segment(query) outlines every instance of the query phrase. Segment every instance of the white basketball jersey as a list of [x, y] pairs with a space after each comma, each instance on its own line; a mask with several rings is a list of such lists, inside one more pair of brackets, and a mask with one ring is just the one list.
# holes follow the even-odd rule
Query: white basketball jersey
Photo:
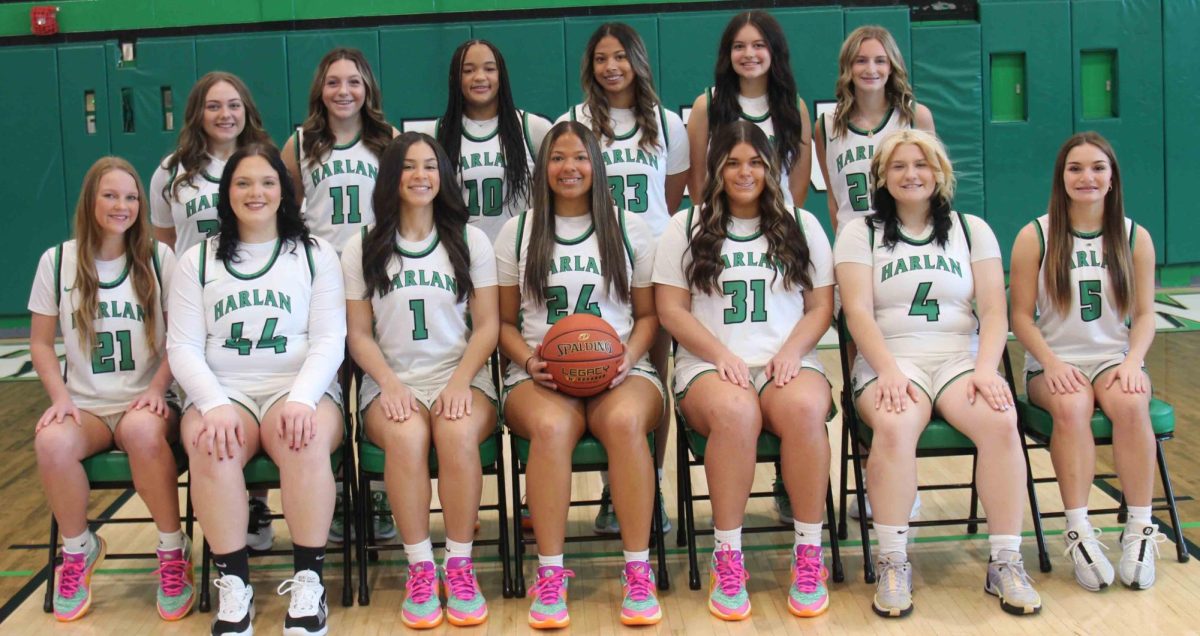
[[[671, 216], [666, 203], [665, 184], [668, 173], [668, 123], [666, 111], [658, 105], [659, 130], [652, 151], [646, 151], [641, 144], [643, 135], [636, 122], [627, 131], [614, 130], [614, 139], [602, 139], [602, 153], [612, 197], [617, 207], [640, 215], [655, 237], [660, 236]], [[572, 107], [565, 116], [572, 121], [576, 121], [591, 129], [592, 121], [590, 111], [584, 103]]]
[[[1046, 235], [1049, 231], [1049, 216], [1044, 214], [1035, 221], [1042, 257], [1038, 276], [1037, 313], [1036, 324], [1053, 353], [1067, 362], [1104, 361], [1126, 353], [1129, 346], [1129, 327], [1125, 317], [1121, 315], [1108, 291], [1110, 283], [1109, 273], [1105, 266], [1102, 233], [1086, 234], [1072, 232], [1073, 244], [1070, 261], [1070, 280], [1071, 300], [1067, 314], [1060, 314], [1047, 293], [1045, 282]], [[1136, 224], [1126, 217], [1125, 224], [1131, 251], [1136, 237]], [[1027, 368], [1034, 359], [1027, 352], [1026, 357]]]
[[[782, 275], [767, 257], [768, 241], [759, 228], [746, 235], [738, 235], [731, 225], [721, 246], [720, 257], [724, 266], [718, 278], [720, 293], [716, 295], [702, 293], [692, 287], [692, 315], [726, 347], [744, 360], [750, 368], [765, 366], [779, 351], [804, 313], [803, 289], [796, 285], [786, 288]], [[824, 241], [823, 228], [809, 212], [797, 209], [794, 215], [806, 238], [818, 232]], [[693, 236], [699, 223], [699, 208], [691, 208], [683, 221], [689, 237]], [[676, 353], [678, 367], [703, 361], [680, 345]], [[685, 252], [684, 263], [690, 262], [691, 252]], [[809, 274], [815, 276], [814, 268], [810, 267]]]
[[[182, 165], [170, 172], [160, 165], [152, 182], [156, 185], [159, 181], [171, 184], [165, 203], [169, 208], [170, 224], [174, 226], [176, 234], [175, 253], [180, 254], [207, 238], [216, 236], [220, 227], [217, 208], [219, 185], [225, 162], [210, 158], [208, 164], [189, 182], [184, 182], [175, 187], [175, 181], [183, 175]], [[161, 227], [168, 227], [166, 216], [159, 211], [156, 199], [162, 198], [162, 192], [153, 187], [149, 195], [156, 205], [152, 209], [154, 225]]]
[[372, 196], [378, 172], [379, 159], [362, 141], [360, 136], [344, 146], [334, 145], [325, 158], [315, 164], [304, 154], [301, 129], [296, 131], [293, 140], [304, 191], [304, 219], [311, 233], [329, 242], [340, 253], [346, 241], [363, 227], [374, 223]]
[[875, 318], [891, 352], [914, 356], [976, 351], [979, 323], [973, 309], [974, 289], [970, 237], [962, 214], [951, 212], [951, 225], [945, 246], [939, 248], [932, 233], [925, 239], [914, 240], [902, 234], [892, 250], [883, 246], [883, 229], [867, 222], [867, 234], [873, 257], [872, 287]]
[[[505, 159], [499, 133], [499, 124], [489, 132], [478, 136], [468, 132], [468, 120], [464, 117], [460, 146], [459, 173], [463, 199], [469, 212], [469, 223], [483, 230], [490, 240], [494, 240], [507, 220], [525, 210], [529, 205], [528, 194], [505, 204], [508, 191], [505, 179]], [[538, 150], [530, 126], [530, 113], [518, 109], [526, 151], [526, 161], [530, 176], [528, 183], [531, 187]], [[431, 134], [435, 139], [439, 136], [441, 121], [439, 117]]]
[[893, 107], [887, 114], [880, 125], [872, 130], [861, 130], [849, 123], [846, 134], [834, 136], [833, 129], [835, 112], [827, 112], [822, 115], [818, 134], [824, 135], [826, 165], [829, 177], [828, 192], [837, 201], [837, 216], [839, 232], [851, 219], [867, 216], [873, 212], [870, 190], [871, 181], [870, 168], [875, 148], [884, 137], [894, 131], [912, 127], [901, 124], [901, 112]]
[[[759, 112], [750, 113], [745, 110], [746, 104], [756, 100], [749, 100], [739, 95], [739, 103], [742, 107], [741, 115], [742, 119], [753, 123], [765, 133], [774, 149], [776, 141], [774, 126], [769, 111], [765, 107]], [[785, 201], [785, 205], [790, 209], [795, 206], [789, 183], [789, 171], [780, 165], [780, 185]], [[709, 87], [706, 91], [708, 102], [709, 113], [711, 114], [714, 87]], [[710, 129], [709, 134], [712, 135], [716, 132]], [[761, 99], [765, 101], [765, 96]]]
[[222, 263], [216, 256], [218, 237], [201, 243], [198, 252], [198, 275], [202, 291], [201, 308], [205, 315], [206, 333], [205, 356], [208, 366], [222, 385], [247, 392], [251, 386], [254, 392], [268, 394], [291, 387], [307, 356], [311, 298], [316, 267], [316, 250], [333, 248], [319, 238], [316, 248], [277, 240], [270, 244], [238, 246], [243, 262]]
[[[53, 266], [54, 296], [66, 354], [66, 385], [75, 404], [80, 408], [101, 416], [121, 412], [139, 395], [147, 389], [163, 358], [159, 352], [165, 349], [165, 335], [163, 269], [173, 264], [170, 248], [155, 241], [153, 264], [160, 302], [160, 307], [143, 307], [139, 302], [132, 280], [128, 255], [122, 262], [96, 263], [99, 279], [97, 315], [93, 323], [96, 345], [83, 347], [73, 314], [79, 301], [76, 290], [77, 242], [73, 239], [47, 251], [50, 258], [43, 257], [42, 266]], [[154, 337], [160, 351], [151, 351], [146, 343], [145, 316], [153, 311], [156, 318]]]
[[[540, 344], [551, 325], [567, 315], [578, 313], [590, 313], [606, 320], [613, 328], [622, 342], [628, 341], [634, 323], [631, 303], [619, 298], [616, 289], [608, 290], [603, 274], [598, 243], [593, 226], [589, 225], [587, 230], [578, 236], [557, 237], [546, 282], [545, 301], [540, 303], [527, 293], [521, 295], [521, 332], [530, 349]], [[531, 220], [527, 212], [518, 216], [515, 245], [518, 263], [517, 272], [518, 287], [524, 285], [530, 229], [526, 223]], [[633, 289], [634, 254], [625, 225], [630, 222], [626, 211], [617, 211], [626, 250], [626, 273], [629, 289]]]

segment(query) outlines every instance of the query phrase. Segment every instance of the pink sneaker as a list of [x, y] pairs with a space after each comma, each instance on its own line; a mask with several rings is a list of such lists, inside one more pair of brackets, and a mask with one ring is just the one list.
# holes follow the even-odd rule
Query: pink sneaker
[[168, 621], [175, 621], [183, 618], [191, 611], [194, 602], [193, 567], [191, 556], [191, 540], [185, 536], [183, 549], [157, 551], [159, 567], [156, 572], [160, 578], [157, 594], [157, 606], [160, 617]]
[[571, 623], [567, 608], [567, 579], [574, 576], [574, 572], [557, 566], [538, 567], [537, 574], [538, 578], [530, 593], [534, 600], [529, 611], [528, 622], [534, 629], [550, 629], [567, 627]]
[[443, 619], [443, 610], [437, 594], [437, 570], [433, 561], [425, 561], [408, 566], [408, 579], [406, 583], [406, 595], [402, 604], [401, 619], [406, 626], [413, 629], [429, 629], [439, 626]]
[[829, 574], [823, 563], [823, 554], [821, 546], [801, 545], [795, 548], [792, 570], [792, 584], [789, 589], [788, 608], [792, 614], [801, 617], [812, 617], [822, 614], [828, 609], [829, 599], [828, 589], [825, 584]]
[[488, 618], [488, 608], [475, 576], [472, 559], [467, 557], [456, 557], [448, 560], [444, 569], [443, 587], [446, 598], [445, 610], [447, 618], [453, 626], [471, 626], [483, 623]]
[[652, 568], [648, 562], [627, 562], [622, 577], [624, 596], [621, 608], [620, 620], [622, 624], [630, 626], [651, 625], [659, 623], [662, 617], [660, 605], [656, 596], [656, 584]]

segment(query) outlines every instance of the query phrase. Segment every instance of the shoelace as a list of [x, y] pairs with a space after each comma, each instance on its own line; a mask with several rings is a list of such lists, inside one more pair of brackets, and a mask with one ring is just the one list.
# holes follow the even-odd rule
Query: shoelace
[[820, 584], [828, 578], [829, 572], [820, 559], [820, 550], [813, 546], [803, 546], [800, 553], [795, 561], [795, 572], [796, 586], [802, 593], [812, 593], [818, 588]]
[[1002, 580], [1006, 578], [1010, 581], [1010, 588], [1020, 587], [1021, 588], [1032, 589], [1034, 581], [1028, 574], [1025, 569], [1023, 563], [1019, 562], [1011, 562], [1001, 561], [998, 567]]
[[450, 593], [459, 600], [468, 601], [475, 597], [477, 588], [476, 581], [473, 575], [472, 568], [468, 566], [469, 567], [449, 568], [445, 570], [447, 584], [450, 589]]
[[214, 586], [220, 590], [218, 620], [230, 622], [240, 620], [244, 614], [243, 601], [240, 597], [244, 595], [245, 587], [237, 587], [225, 580], [232, 575], [228, 575], [214, 581]]
[[726, 545], [717, 555], [716, 562], [717, 584], [723, 594], [730, 596], [736, 595], [740, 590], [744, 582], [748, 580], [749, 576], [745, 569], [739, 554]]
[[1133, 537], [1134, 540], [1124, 541], [1123, 550], [1127, 554], [1133, 551], [1141, 552], [1140, 544], [1144, 542], [1149, 544], [1150, 550], [1145, 553], [1136, 554], [1138, 563], [1146, 564], [1153, 560], [1147, 558], [1152, 551], [1154, 559], [1160, 557], [1160, 552], [1158, 544], [1166, 542], [1168, 540], [1167, 536], [1156, 530], [1152, 535], [1128, 535]]
[[436, 575], [433, 569], [426, 569], [421, 565], [410, 565], [408, 572], [408, 579], [406, 583], [406, 592], [415, 604], [423, 604], [428, 601], [433, 594], [436, 584]]
[[155, 572], [159, 577], [161, 586], [165, 594], [170, 597], [179, 596], [185, 588], [188, 563], [184, 558], [177, 559], [160, 561], [159, 567]]
[[644, 601], [652, 596], [654, 585], [649, 571], [643, 565], [636, 565], [626, 570], [626, 582], [629, 590], [628, 594], [631, 599], [636, 602]]
[[895, 562], [888, 559], [883, 559], [877, 565], [878, 571], [878, 579], [885, 582], [885, 589], [890, 593], [897, 593], [903, 591], [907, 591], [902, 589], [902, 575], [908, 564], [907, 562]]
[[60, 568], [59, 583], [59, 595], [66, 598], [74, 598], [81, 586], [84, 572], [86, 569], [86, 559], [77, 560], [70, 560], [65, 558]]
[[277, 588], [277, 594], [282, 595], [290, 593], [291, 597], [289, 608], [289, 614], [302, 616], [314, 614], [318, 607], [320, 596], [319, 590], [320, 586], [314, 581], [307, 578], [295, 577], [284, 580]]
[[1069, 542], [1064, 552], [1064, 556], [1072, 557], [1072, 551], [1080, 547], [1082, 544], [1094, 542], [1103, 550], [1108, 550], [1108, 546], [1099, 541], [1098, 537], [1102, 534], [1101, 529], [1093, 527], [1089, 532], [1079, 534], [1075, 540]]
[[574, 571], [567, 569], [559, 569], [558, 571], [546, 576], [538, 578], [532, 590], [531, 594], [536, 597], [541, 604], [546, 605], [552, 605], [560, 601], [562, 589], [566, 582], [566, 579], [574, 576]]

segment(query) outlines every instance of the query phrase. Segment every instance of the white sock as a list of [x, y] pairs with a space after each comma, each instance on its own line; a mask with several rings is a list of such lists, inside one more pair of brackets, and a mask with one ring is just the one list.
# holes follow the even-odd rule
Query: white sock
[[742, 551], [742, 540], [741, 542], [742, 527], [741, 526], [728, 530], [714, 529], [714, 551], [722, 551], [727, 544], [731, 550]]
[[473, 541], [465, 542], [457, 542], [447, 537], [445, 544], [444, 562], [448, 561], [452, 558], [470, 558], [472, 555]]
[[85, 530], [84, 534], [74, 537], [63, 537], [63, 552], [68, 552], [76, 554], [81, 554], [86, 553], [93, 548], [95, 540], [93, 533], [89, 530]]
[[404, 549], [409, 565], [414, 565], [420, 563], [434, 561], [433, 549], [431, 540], [428, 537], [424, 540], [415, 544], [404, 544]]
[[563, 554], [555, 555], [544, 555], [540, 554], [538, 555], [539, 567], [555, 567], [562, 568], [564, 564]]
[[182, 529], [171, 532], [158, 532], [159, 540], [157, 549], [161, 551], [166, 551], [178, 549], [182, 549], [184, 545], [184, 536]]
[[1127, 506], [1128, 516], [1128, 523], [1135, 523], [1143, 525], [1148, 525], [1152, 524], [1151, 511], [1152, 506]]
[[909, 526], [892, 526], [876, 523], [875, 522], [874, 527], [879, 548], [880, 555], [884, 555], [892, 553], [907, 554], [907, 545]]
[[658, 481], [661, 482], [663, 481], [665, 473], [663, 468], [657, 468], [656, 472]]
[[1090, 532], [1092, 527], [1088, 515], [1088, 510], [1086, 507], [1068, 509], [1064, 510], [1066, 521], [1067, 530], [1074, 530], [1080, 533], [1081, 536]]
[[988, 537], [990, 548], [990, 555], [992, 559], [998, 558], [1000, 552], [1005, 550], [1019, 552], [1021, 541], [1020, 535], [997, 535], [993, 534]]
[[639, 551], [623, 551], [625, 563], [635, 562], [644, 563], [649, 563], [649, 549]]
[[604, 488], [609, 488], [609, 476], [608, 471], [600, 471], [600, 476], [602, 484]]
[[821, 523], [805, 523], [795, 518], [793, 523], [794, 529], [794, 540], [793, 549], [801, 545], [812, 545], [819, 546], [821, 542], [823, 528]]

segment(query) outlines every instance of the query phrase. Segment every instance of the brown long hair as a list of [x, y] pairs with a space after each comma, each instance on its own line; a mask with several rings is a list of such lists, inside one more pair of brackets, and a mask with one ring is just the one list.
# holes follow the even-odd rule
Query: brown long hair
[[318, 165], [335, 144], [336, 139], [328, 124], [328, 111], [323, 100], [323, 88], [326, 74], [333, 63], [342, 60], [348, 60], [354, 63], [362, 77], [365, 89], [365, 97], [363, 105], [359, 112], [362, 128], [360, 133], [362, 142], [377, 157], [381, 157], [392, 137], [392, 127], [386, 120], [382, 111], [380, 90], [369, 64], [361, 50], [349, 48], [335, 48], [327, 53], [319, 63], [310, 88], [308, 103], [308, 115], [302, 126], [302, 148], [310, 168]]
[[584, 100], [590, 114], [592, 131], [602, 140], [614, 140], [615, 134], [612, 126], [608, 96], [595, 79], [593, 63], [596, 48], [603, 37], [610, 36], [618, 40], [625, 52], [634, 75], [634, 113], [636, 124], [641, 133], [639, 147], [648, 152], [652, 152], [658, 147], [659, 119], [659, 100], [653, 84], [653, 76], [648, 54], [643, 41], [638, 33], [627, 24], [614, 22], [601, 25], [589, 39], [581, 62], [580, 79]]
[[86, 352], [97, 345], [94, 323], [98, 310], [98, 292], [100, 283], [95, 263], [103, 233], [96, 219], [95, 206], [102, 177], [116, 169], [129, 174], [135, 182], [138, 196], [138, 212], [134, 221], [124, 235], [125, 255], [137, 300], [145, 308], [144, 331], [148, 350], [157, 354], [156, 330], [162, 315], [157, 276], [154, 270], [156, 243], [152, 238], [149, 221], [149, 204], [141, 179], [130, 163], [120, 157], [106, 156], [97, 160], [86, 173], [76, 208], [74, 227], [77, 251], [74, 287], [79, 301], [71, 317], [79, 333], [81, 345]]
[[1105, 195], [1102, 225], [1103, 260], [1108, 273], [1113, 302], [1122, 316], [1128, 316], [1133, 300], [1133, 273], [1132, 252], [1126, 227], [1120, 171], [1112, 146], [1104, 137], [1093, 131], [1075, 133], [1060, 148], [1054, 166], [1051, 195], [1048, 203], [1049, 230], [1046, 237], [1045, 272], [1044, 277], [1047, 294], [1057, 311], [1064, 314], [1070, 309], [1073, 292], [1070, 282], [1070, 266], [1073, 254], [1073, 241], [1069, 215], [1070, 201], [1063, 178], [1069, 152], [1078, 146], [1089, 145], [1096, 147], [1106, 155], [1111, 171], [1111, 190]]
[[786, 289], [794, 285], [804, 289], [811, 289], [810, 256], [807, 241], [793, 212], [787, 208], [779, 179], [779, 166], [766, 134], [755, 123], [738, 121], [719, 128], [713, 139], [706, 161], [709, 178], [700, 207], [698, 227], [690, 242], [692, 257], [686, 272], [690, 286], [705, 294], [720, 294], [719, 277], [724, 268], [720, 255], [722, 245], [727, 236], [727, 225], [730, 215], [722, 168], [736, 145], [743, 143], [751, 145], [766, 165], [764, 188], [759, 198], [760, 229], [768, 240], [767, 261], [778, 264], [777, 277], [782, 269]]
[[539, 152], [532, 193], [532, 204], [527, 225], [530, 231], [522, 293], [530, 296], [540, 303], [546, 302], [545, 290], [556, 240], [555, 225], [554, 194], [550, 189], [547, 168], [550, 152], [556, 140], [566, 135], [575, 135], [582, 141], [588, 153], [592, 169], [590, 212], [599, 248], [601, 265], [607, 293], [615, 289], [619, 297], [628, 302], [630, 298], [630, 282], [627, 275], [626, 254], [614, 202], [607, 184], [607, 177], [599, 144], [595, 135], [586, 127], [575, 121], [562, 121], [552, 127], [544, 139]]
[[852, 70], [854, 59], [865, 41], [871, 39], [877, 40], [883, 48], [891, 69], [885, 87], [885, 96], [889, 105], [900, 112], [900, 121], [907, 125], [915, 121], [915, 102], [905, 63], [895, 40], [886, 28], [876, 25], [865, 25], [854, 30], [845, 40], [839, 53], [839, 71], [835, 86], [835, 94], [837, 102], [831, 136], [841, 136], [847, 134], [850, 119], [856, 107]]
[[239, 95], [244, 108], [244, 128], [237, 140], [238, 148], [250, 143], [270, 143], [270, 137], [263, 127], [261, 116], [245, 83], [235, 75], [221, 71], [212, 71], [201, 77], [196, 83], [189, 94], [185, 108], [184, 123], [179, 135], [177, 149], [167, 160], [165, 167], [168, 173], [177, 173], [175, 178], [166, 185], [162, 193], [163, 198], [169, 200], [176, 196], [178, 189], [185, 184], [191, 184], [208, 163], [209, 141], [203, 127], [203, 121], [207, 94], [212, 87], [221, 82], [229, 83]]

